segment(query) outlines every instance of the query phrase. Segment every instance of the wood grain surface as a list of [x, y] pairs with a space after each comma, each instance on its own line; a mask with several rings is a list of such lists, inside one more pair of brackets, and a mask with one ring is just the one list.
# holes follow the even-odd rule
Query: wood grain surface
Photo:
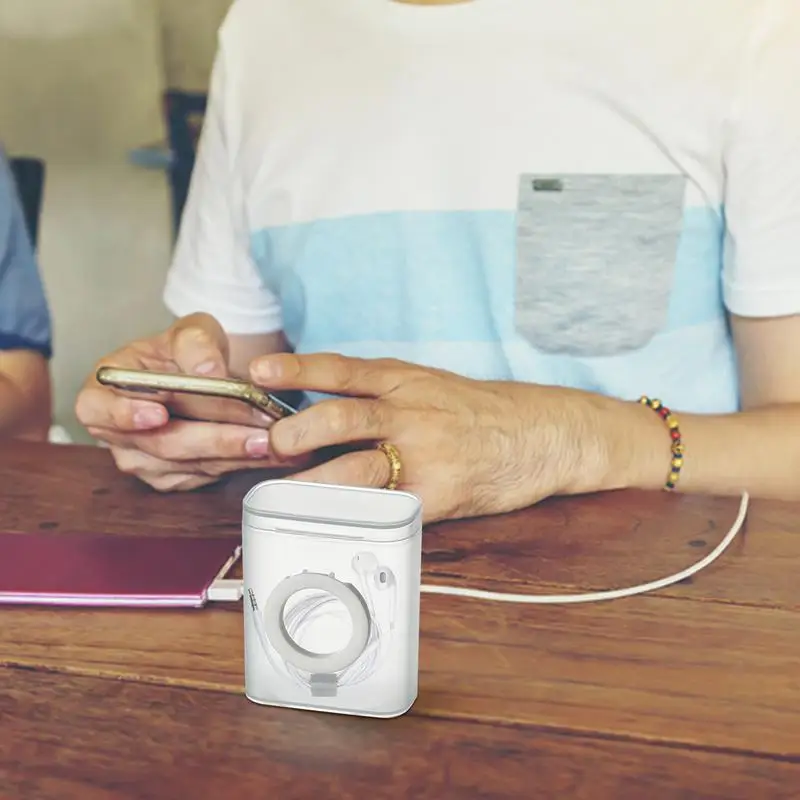
[[800, 779], [800, 765], [791, 762], [714, 752], [494, 724], [408, 717], [386, 722], [256, 707], [241, 697], [169, 687], [147, 687], [119, 682], [6, 670], [0, 699], [3, 745], [0, 749], [0, 785], [13, 793], [1, 795], [10, 800], [162, 800], [200, 800], [232, 797], [276, 800], [412, 798], [418, 800], [565, 798], [572, 800], [743, 800], [796, 798]]
[[[582, 606], [523, 606], [423, 595], [419, 699], [408, 717], [388, 724], [258, 708], [242, 698], [242, 604], [228, 604], [200, 611], [5, 608], [0, 612], [0, 779], [0, 785], [34, 787], [11, 798], [202, 797], [182, 772], [199, 769], [206, 790], [241, 770], [237, 791], [257, 786], [271, 797], [673, 797], [800, 797], [800, 528], [800, 507], [753, 501], [745, 531], [722, 559], [690, 581], [649, 596]], [[514, 515], [433, 526], [424, 536], [424, 581], [532, 593], [584, 591], [629, 585], [675, 573], [707, 554], [726, 533], [737, 512], [737, 499], [671, 496], [663, 493], [623, 492], [551, 501]], [[98, 448], [19, 445], [0, 448], [0, 526], [16, 531], [219, 534], [240, 535], [241, 497], [263, 474], [241, 475], [212, 490], [163, 496], [116, 472], [108, 452]], [[73, 726], [80, 746], [53, 744]], [[218, 762], [210, 756], [224, 739], [231, 750]], [[396, 764], [380, 754], [381, 743], [397, 752]], [[242, 741], [245, 728], [260, 740], [258, 745]], [[164, 737], [172, 729], [184, 731], [171, 745]], [[53, 756], [55, 773], [48, 773], [44, 761]]]

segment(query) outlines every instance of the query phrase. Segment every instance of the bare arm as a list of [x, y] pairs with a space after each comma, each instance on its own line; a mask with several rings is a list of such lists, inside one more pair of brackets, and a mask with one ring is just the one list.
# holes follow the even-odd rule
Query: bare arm
[[42, 355], [32, 351], [15, 350], [0, 352], [0, 438], [8, 438], [38, 440], [46, 440], [51, 422], [51, 385], [48, 364]]
[[[757, 496], [800, 501], [800, 316], [756, 320], [733, 317], [732, 324], [739, 359], [743, 411], [739, 413], [719, 415], [682, 414], [679, 409], [673, 409], [681, 427], [686, 453], [678, 490], [693, 493], [731, 494], [746, 490]], [[647, 407], [606, 398], [590, 398], [577, 392], [565, 406], [572, 427], [588, 432], [595, 458], [583, 460], [587, 473], [580, 476], [572, 490], [578, 492], [629, 487], [655, 489], [663, 487], [669, 471], [670, 444], [664, 423]], [[579, 437], [573, 436], [575, 453], [580, 446]]]

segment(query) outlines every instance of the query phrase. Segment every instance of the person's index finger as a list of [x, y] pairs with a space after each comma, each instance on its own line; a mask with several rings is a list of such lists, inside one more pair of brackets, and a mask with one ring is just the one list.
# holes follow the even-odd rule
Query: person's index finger
[[85, 388], [79, 395], [76, 403], [75, 412], [78, 419], [84, 427], [127, 431], [148, 430], [164, 426], [169, 420], [169, 411], [160, 403], [148, 400], [130, 398], [108, 388], [98, 386]]
[[373, 360], [347, 357], [338, 354], [322, 353], [307, 354], [279, 353], [262, 357], [251, 362], [251, 378], [261, 386], [277, 390], [288, 389], [319, 392], [357, 397], [377, 397], [394, 390], [401, 381], [399, 364], [388, 360]]

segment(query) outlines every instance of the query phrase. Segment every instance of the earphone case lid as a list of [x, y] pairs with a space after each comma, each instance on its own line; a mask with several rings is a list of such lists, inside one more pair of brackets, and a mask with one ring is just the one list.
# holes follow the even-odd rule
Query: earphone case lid
[[255, 529], [278, 530], [293, 533], [382, 542], [399, 542], [421, 534], [422, 504], [420, 498], [408, 492], [332, 485], [278, 479], [261, 482], [248, 492], [243, 501], [243, 523]]

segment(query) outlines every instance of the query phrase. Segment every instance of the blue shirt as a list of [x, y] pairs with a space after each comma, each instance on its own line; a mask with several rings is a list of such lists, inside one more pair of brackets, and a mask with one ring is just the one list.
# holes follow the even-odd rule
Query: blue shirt
[[49, 308], [12, 173], [5, 157], [0, 152], [0, 350], [25, 350], [37, 352], [49, 359], [52, 354], [52, 339], [51, 320]]

